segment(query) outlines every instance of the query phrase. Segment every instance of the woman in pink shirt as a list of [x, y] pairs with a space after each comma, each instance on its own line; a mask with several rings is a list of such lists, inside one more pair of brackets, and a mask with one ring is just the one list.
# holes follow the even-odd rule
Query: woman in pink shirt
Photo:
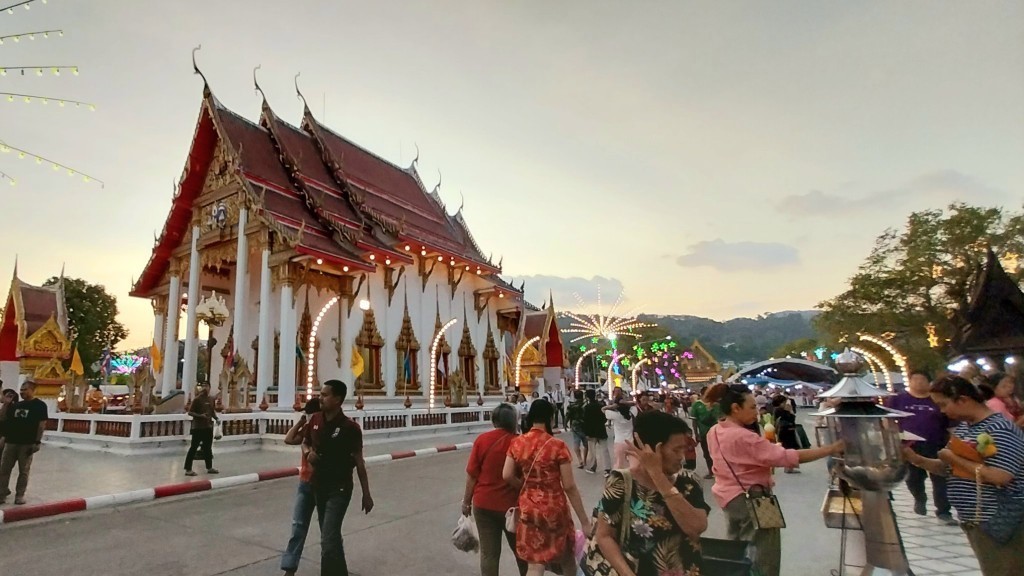
[[747, 385], [730, 385], [719, 403], [726, 418], [714, 426], [707, 435], [708, 446], [712, 456], [715, 481], [712, 491], [717, 502], [722, 508], [727, 520], [727, 537], [732, 540], [745, 540], [753, 543], [755, 550], [754, 561], [763, 576], [779, 576], [781, 565], [781, 534], [779, 529], [757, 529], [748, 511], [744, 495], [748, 490], [752, 493], [770, 493], [773, 485], [772, 467], [795, 467], [798, 463], [809, 462], [842, 452], [842, 442], [823, 447], [800, 450], [786, 449], [745, 428], [758, 420], [758, 406]]
[[1024, 411], [1019, 401], [1014, 397], [1015, 383], [1013, 376], [999, 372], [988, 376], [988, 382], [979, 387], [989, 409], [1002, 415], [1015, 424], [1024, 427]]

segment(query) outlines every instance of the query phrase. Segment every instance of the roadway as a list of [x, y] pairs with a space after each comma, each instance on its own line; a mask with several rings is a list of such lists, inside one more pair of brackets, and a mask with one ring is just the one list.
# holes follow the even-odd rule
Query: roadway
[[[0, 527], [0, 561], [6, 576], [47, 576], [71, 572], [82, 575], [118, 575], [141, 574], [197, 576], [203, 575], [264, 576], [279, 574], [279, 557], [287, 539], [296, 479], [291, 478], [154, 502]], [[369, 471], [376, 507], [368, 517], [357, 510], [357, 496], [343, 528], [351, 572], [359, 575], [476, 574], [478, 557], [456, 551], [448, 540], [459, 514], [467, 452], [458, 452], [369, 466]], [[826, 575], [838, 564], [839, 532], [823, 527], [820, 511], [826, 477], [823, 463], [812, 463], [799, 475], [779, 474], [778, 494], [782, 500], [789, 527], [784, 530], [784, 573], [790, 576]], [[578, 479], [587, 506], [592, 507], [601, 493], [602, 477], [579, 472]], [[299, 574], [318, 574], [319, 536], [314, 526]], [[725, 533], [721, 511], [714, 507], [707, 536], [720, 537]], [[502, 574], [516, 573], [509, 556], [504, 554]], [[711, 501], [709, 480], [705, 495]]]

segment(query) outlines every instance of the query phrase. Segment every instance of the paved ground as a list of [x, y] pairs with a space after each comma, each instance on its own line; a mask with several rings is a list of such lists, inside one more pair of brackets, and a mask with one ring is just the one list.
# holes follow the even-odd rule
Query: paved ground
[[[295, 479], [289, 478], [201, 494], [0, 527], [0, 556], [5, 576], [61, 574], [73, 565], [77, 574], [231, 575], [260, 576], [278, 575], [279, 556], [288, 534]], [[358, 575], [475, 574], [478, 557], [457, 552], [448, 541], [458, 515], [468, 452], [457, 452], [370, 466], [371, 486], [378, 505], [369, 517], [352, 509], [344, 530], [351, 570]], [[37, 502], [123, 491], [183, 480], [180, 458], [156, 457], [142, 459], [94, 455], [89, 459], [69, 450], [42, 451], [34, 469], [31, 499]], [[783, 531], [783, 573], [789, 576], [825, 576], [838, 569], [840, 532], [823, 527], [820, 508], [827, 480], [823, 463], [812, 463], [798, 475], [779, 474], [777, 490], [787, 516], [788, 528]], [[963, 558], [965, 541], [956, 528], [941, 527], [933, 518], [915, 517], [898, 491], [896, 508], [907, 537], [907, 545], [916, 575], [977, 575]], [[224, 474], [238, 474], [295, 464], [296, 455], [285, 452], [256, 452], [218, 456], [217, 465]], [[465, 435], [367, 448], [370, 454], [466, 441]], [[577, 474], [586, 505], [592, 507], [601, 492], [602, 477], [581, 473]], [[318, 574], [318, 532], [313, 527], [300, 574]], [[725, 533], [721, 511], [714, 505], [707, 537], [722, 537]], [[515, 573], [510, 557], [504, 555], [502, 574]], [[705, 488], [708, 501], [712, 502], [709, 483]]]

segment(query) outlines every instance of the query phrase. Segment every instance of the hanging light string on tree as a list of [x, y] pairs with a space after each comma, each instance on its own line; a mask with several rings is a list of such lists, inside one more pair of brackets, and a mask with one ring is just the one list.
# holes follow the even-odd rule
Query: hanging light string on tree
[[[84, 182], [95, 182], [104, 188], [104, 182], [71, 167], [16, 147], [0, 142], [0, 153], [8, 154], [13, 152], [17, 154], [19, 159], [33, 158], [38, 165], [49, 164], [54, 171], [66, 171], [69, 176], [73, 176], [77, 175], [82, 177]], [[4, 174], [9, 181], [11, 185], [16, 185], [16, 180]]]
[[71, 104], [78, 108], [85, 106], [91, 111], [95, 111], [96, 107], [94, 104], [86, 102], [46, 96], [33, 95], [4, 92], [0, 92], [0, 97], [5, 97], [9, 103], [19, 99], [25, 103], [30, 103], [34, 100], [40, 101], [43, 105], [47, 105], [51, 101], [56, 102], [61, 107]]
[[32, 4], [38, 1], [42, 4], [46, 4], [48, 0], [24, 0], [24, 1], [15, 3], [4, 7], [0, 8], [0, 11], [5, 11], [9, 14], [14, 14], [14, 9], [20, 7], [24, 7], [25, 10], [29, 10]]
[[49, 38], [51, 34], [56, 34], [60, 37], [64, 37], [64, 31], [59, 29], [48, 30], [25, 32], [3, 36], [0, 36], [0, 45], [4, 45], [6, 40], [11, 40], [15, 43], [19, 43], [22, 37], [28, 37], [29, 40], [35, 40], [36, 35], [42, 35], [43, 38]]

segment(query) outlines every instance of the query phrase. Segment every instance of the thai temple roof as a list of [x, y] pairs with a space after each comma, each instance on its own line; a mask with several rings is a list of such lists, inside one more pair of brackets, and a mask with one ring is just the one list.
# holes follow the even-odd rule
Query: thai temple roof
[[204, 97], [187, 162], [168, 217], [154, 248], [153, 255], [132, 290], [134, 296], [148, 296], [161, 281], [168, 268], [171, 254], [189, 233], [194, 201], [201, 193], [217, 152], [226, 150], [233, 174], [238, 176], [250, 198], [258, 203], [257, 211], [277, 230], [298, 239], [294, 251], [363, 271], [374, 271], [377, 265], [370, 253], [411, 264], [413, 255], [428, 254], [473, 271], [517, 297], [523, 293], [500, 279], [501, 266], [482, 253], [459, 210], [453, 215], [449, 214], [436, 189], [428, 192], [416, 171], [417, 159], [407, 169], [395, 165], [321, 124], [305, 106], [300, 127], [281, 120], [264, 100], [258, 124], [224, 107], [204, 84]]
[[4, 311], [2, 328], [0, 326], [0, 361], [12, 361], [17, 359], [20, 344], [28, 337], [36, 333], [53, 318], [60, 333], [67, 335], [68, 331], [67, 313], [65, 305], [63, 285], [62, 281], [50, 286], [33, 286], [19, 279], [17, 275], [17, 265], [14, 272]]
[[977, 277], [969, 305], [962, 317], [960, 328], [955, 335], [953, 346], [960, 354], [1010, 353], [1024, 352], [1024, 296], [1017, 282], [1006, 273], [994, 252], [990, 248], [986, 264]]

